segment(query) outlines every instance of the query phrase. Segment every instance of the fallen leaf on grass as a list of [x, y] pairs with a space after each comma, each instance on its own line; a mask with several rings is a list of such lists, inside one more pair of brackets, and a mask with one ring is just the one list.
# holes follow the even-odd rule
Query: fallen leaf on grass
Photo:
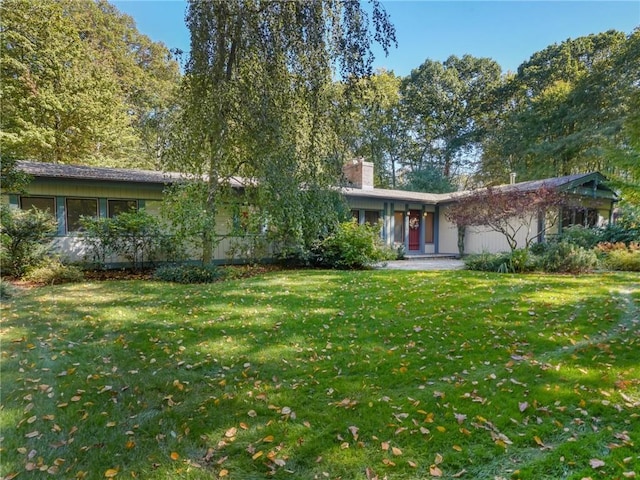
[[255, 460], [259, 458], [263, 455], [263, 452], [261, 451], [259, 451], [252, 455], [252, 460]]
[[109, 469], [104, 472], [104, 477], [108, 478], [112, 478], [116, 476], [118, 474], [118, 470], [116, 469]]
[[595, 469], [605, 466], [605, 462], [599, 459], [591, 459], [589, 462], [590, 466]]
[[171, 452], [170, 457], [171, 459], [175, 461], [179, 459], [180, 457], [180, 455], [176, 452]]
[[430, 468], [430, 475], [434, 477], [442, 477], [443, 475], [443, 473], [441, 469], [435, 465], [431, 465]]

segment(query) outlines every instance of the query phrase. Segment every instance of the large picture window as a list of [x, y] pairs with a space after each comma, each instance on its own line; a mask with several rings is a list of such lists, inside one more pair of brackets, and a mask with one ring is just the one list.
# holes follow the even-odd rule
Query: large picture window
[[378, 211], [365, 211], [365, 223], [371, 225], [375, 225], [378, 223], [380, 216], [380, 212]]
[[98, 213], [98, 203], [97, 199], [77, 198], [66, 198], [66, 211], [67, 231], [70, 232], [81, 230], [80, 218], [83, 216], [97, 217]]
[[425, 243], [430, 244], [434, 243], [434, 214], [430, 212], [426, 212], [424, 216], [425, 226]]
[[138, 204], [136, 200], [108, 200], [108, 217], [112, 218], [116, 216], [121, 213], [129, 212], [138, 210]]
[[22, 210], [36, 209], [50, 213], [51, 215], [55, 215], [55, 201], [53, 197], [31, 197], [25, 196], [20, 198], [20, 205]]
[[597, 226], [598, 220], [598, 213], [596, 209], [586, 208], [563, 208], [562, 225], [563, 229], [574, 225], [578, 225], [586, 227], [593, 227]]
[[404, 243], [405, 238], [404, 231], [404, 212], [394, 212], [394, 243]]

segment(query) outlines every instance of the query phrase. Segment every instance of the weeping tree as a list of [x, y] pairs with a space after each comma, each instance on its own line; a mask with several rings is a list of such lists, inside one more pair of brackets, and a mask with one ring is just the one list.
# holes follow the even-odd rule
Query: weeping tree
[[191, 34], [191, 52], [186, 64], [179, 117], [175, 123], [167, 151], [165, 167], [185, 173], [193, 179], [204, 179], [204, 193], [195, 217], [203, 227], [197, 232], [202, 241], [202, 261], [206, 263], [212, 259], [213, 250], [225, 228], [218, 220], [221, 209], [233, 202], [251, 204], [245, 211], [261, 220], [248, 223], [261, 226], [261, 231], [285, 253], [306, 247], [322, 233], [323, 228], [337, 220], [336, 200], [329, 187], [338, 183], [343, 160], [337, 132], [332, 82], [338, 75], [348, 84], [371, 73], [373, 57], [370, 48], [375, 40], [387, 51], [396, 33], [386, 13], [376, 0], [367, 9], [356, 0], [310, 0], [302, 2], [263, 0], [191, 0], [187, 6], [186, 22]]

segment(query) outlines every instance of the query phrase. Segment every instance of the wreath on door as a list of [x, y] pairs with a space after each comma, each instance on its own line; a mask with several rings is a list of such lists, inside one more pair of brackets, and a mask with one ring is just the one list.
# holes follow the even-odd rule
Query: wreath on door
[[414, 230], [419, 228], [420, 221], [418, 217], [414, 217], [409, 220], [409, 227]]

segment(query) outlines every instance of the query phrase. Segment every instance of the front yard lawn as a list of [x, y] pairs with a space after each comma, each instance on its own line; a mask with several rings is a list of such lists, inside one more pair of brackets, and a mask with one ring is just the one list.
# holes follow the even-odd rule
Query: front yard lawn
[[0, 478], [18, 478], [265, 479], [423, 479], [427, 478], [616, 479], [640, 477], [640, 275], [631, 273], [572, 276], [486, 274], [473, 272], [339, 271], [281, 271], [216, 284], [183, 286], [150, 281], [102, 281], [31, 289], [2, 304]]

